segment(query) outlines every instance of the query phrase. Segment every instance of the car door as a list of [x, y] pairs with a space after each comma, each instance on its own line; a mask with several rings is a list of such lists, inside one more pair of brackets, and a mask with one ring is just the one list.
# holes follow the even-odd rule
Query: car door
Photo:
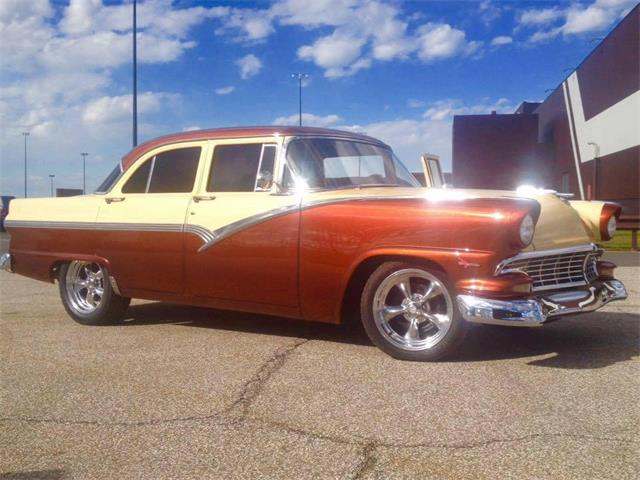
[[184, 290], [184, 261], [183, 252], [185, 215], [194, 193], [201, 158], [207, 142], [177, 144], [158, 148], [146, 154], [135, 163], [106, 197], [98, 213], [97, 228], [103, 231], [98, 246], [98, 254], [109, 260], [112, 274], [121, 289], [135, 295], [135, 290], [141, 290], [181, 294]]
[[187, 291], [190, 295], [248, 303], [275, 305], [298, 308], [298, 267], [299, 196], [278, 194], [272, 181], [279, 166], [278, 153], [281, 147], [280, 140], [271, 137], [262, 139], [230, 140], [211, 142], [205, 169], [198, 191], [188, 209], [186, 229], [204, 229], [212, 234], [207, 241], [198, 241], [193, 236], [185, 238], [185, 268]]

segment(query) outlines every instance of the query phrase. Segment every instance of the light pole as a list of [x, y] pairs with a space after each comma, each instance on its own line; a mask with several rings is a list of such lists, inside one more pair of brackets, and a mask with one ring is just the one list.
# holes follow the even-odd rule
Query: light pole
[[24, 138], [24, 197], [27, 198], [27, 137], [30, 135], [29, 132], [22, 132], [22, 134]]
[[299, 72], [291, 75], [291, 77], [298, 80], [299, 88], [299, 126], [302, 126], [302, 81], [307, 78], [309, 77], [309, 75], [305, 73]]
[[54, 195], [54, 191], [53, 184], [55, 176], [54, 174], [50, 174], [48, 175], [50, 179], [51, 197], [55, 196]]
[[132, 114], [133, 118], [132, 135], [133, 147], [137, 146], [137, 75], [137, 0], [133, 0], [133, 5], [133, 74], [133, 103]]
[[81, 155], [83, 158], [83, 195], [86, 194], [86, 158], [88, 154], [87, 152], [82, 152]]

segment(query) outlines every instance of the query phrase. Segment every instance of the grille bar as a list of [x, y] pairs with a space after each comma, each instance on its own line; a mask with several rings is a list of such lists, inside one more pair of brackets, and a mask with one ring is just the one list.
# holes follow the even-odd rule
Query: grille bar
[[571, 287], [590, 284], [597, 277], [596, 262], [601, 253], [595, 245], [586, 245], [574, 248], [523, 253], [502, 262], [495, 273], [522, 272], [533, 278], [533, 291], [538, 291]]

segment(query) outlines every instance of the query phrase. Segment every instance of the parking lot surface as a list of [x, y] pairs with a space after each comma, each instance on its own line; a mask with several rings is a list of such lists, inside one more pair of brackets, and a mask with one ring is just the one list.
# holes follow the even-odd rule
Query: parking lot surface
[[395, 361], [371, 345], [360, 329], [289, 321], [283, 319], [139, 301], [134, 301], [123, 326], [83, 327], [68, 318], [58, 298], [57, 287], [0, 271], [0, 479], [133, 478], [274, 478], [566, 479], [634, 479], [640, 474], [640, 456], [639, 267], [621, 267], [617, 273], [630, 289], [630, 299], [589, 315], [567, 318], [539, 329], [472, 328], [457, 357], [438, 363], [424, 364]]

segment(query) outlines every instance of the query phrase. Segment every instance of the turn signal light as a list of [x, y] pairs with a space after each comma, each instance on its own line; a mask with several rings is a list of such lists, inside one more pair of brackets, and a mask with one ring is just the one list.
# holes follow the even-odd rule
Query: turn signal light
[[603, 241], [611, 240], [614, 236], [617, 228], [617, 219], [621, 212], [622, 207], [618, 204], [614, 203], [605, 203], [600, 214], [600, 236]]

